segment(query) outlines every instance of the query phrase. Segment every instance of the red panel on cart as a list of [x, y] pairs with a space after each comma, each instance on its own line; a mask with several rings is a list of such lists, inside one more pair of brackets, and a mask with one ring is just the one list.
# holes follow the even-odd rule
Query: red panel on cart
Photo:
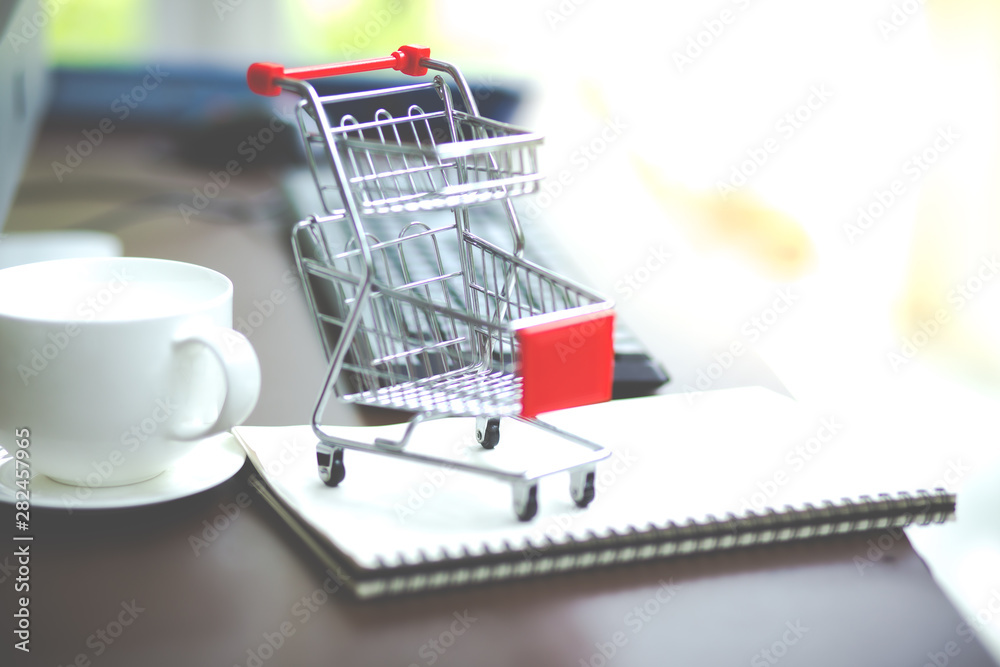
[[609, 309], [598, 313], [579, 316], [520, 329], [516, 332], [520, 346], [519, 369], [522, 380], [522, 401], [521, 416], [533, 417], [540, 413], [606, 401], [611, 398], [614, 363], [613, 338], [614, 311]]

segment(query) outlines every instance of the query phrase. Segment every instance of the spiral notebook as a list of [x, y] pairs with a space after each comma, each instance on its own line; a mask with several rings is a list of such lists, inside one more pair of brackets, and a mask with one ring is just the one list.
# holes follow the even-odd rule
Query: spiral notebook
[[[263, 496], [348, 588], [363, 599], [630, 563], [640, 561], [853, 532], [943, 522], [955, 516], [955, 495], [942, 478], [948, 458], [938, 455], [914, 456], [904, 433], [897, 442], [872, 442], [836, 416], [812, 412], [786, 397], [760, 387], [623, 400], [543, 415], [550, 422], [612, 447], [614, 455], [598, 465], [596, 498], [588, 509], [577, 509], [569, 496], [568, 474], [542, 478], [539, 488], [539, 514], [529, 523], [518, 522], [512, 510], [510, 485], [480, 476], [351, 450], [345, 452], [346, 479], [336, 488], [326, 487], [318, 478], [315, 460], [316, 438], [309, 426], [235, 428], [258, 473], [250, 479]], [[425, 423], [416, 429], [409, 448], [518, 469], [547, 456], [565, 456], [574, 444], [508, 419], [502, 422], [499, 446], [488, 452], [476, 445], [472, 419], [448, 419]], [[396, 437], [402, 426], [341, 427], [348, 438]]]

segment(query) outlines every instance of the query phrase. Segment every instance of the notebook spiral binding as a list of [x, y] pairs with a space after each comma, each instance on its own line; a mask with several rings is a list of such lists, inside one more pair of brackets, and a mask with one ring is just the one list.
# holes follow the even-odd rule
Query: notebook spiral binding
[[[661, 525], [632, 526], [625, 530], [608, 529], [600, 534], [592, 530], [576, 535], [568, 533], [559, 541], [548, 535], [539, 540], [526, 539], [522, 545], [505, 540], [499, 549], [483, 543], [476, 550], [465, 544], [451, 552], [443, 548], [436, 555], [420, 549], [416, 558], [408, 559], [402, 552], [390, 559], [377, 557], [377, 570], [359, 570], [347, 564], [351, 561], [332, 544], [322, 544], [323, 538], [305, 529], [302, 534], [308, 545], [325, 562], [329, 575], [363, 599], [427, 592], [434, 590], [566, 572], [779, 543], [945, 522], [955, 517], [956, 495], [938, 487], [932, 491], [918, 490], [914, 496], [905, 492], [828, 501], [819, 507], [812, 504], [738, 516], [730, 513], [721, 519], [710, 515], [700, 521], [690, 519], [682, 524], [671, 521]], [[260, 479], [251, 478], [250, 482], [282, 517], [294, 523], [294, 518]]]
[[[700, 522], [690, 518], [684, 525], [671, 522], [661, 526], [631, 527], [626, 531], [611, 530], [600, 535], [590, 531], [582, 537], [567, 535], [566, 541], [557, 541], [550, 536], [538, 541], [527, 540], [520, 547], [505, 541], [503, 550], [494, 550], [484, 543], [479, 554], [464, 547], [461, 553], [450, 554], [444, 549], [438, 557], [420, 551], [420, 559], [411, 563], [400, 553], [396, 565], [385, 565], [377, 578], [352, 583], [359, 597], [367, 598], [418, 592], [441, 588], [609, 566], [628, 563], [845, 534], [945, 522], [954, 518], [956, 497], [944, 489], [938, 488], [931, 492], [920, 490], [914, 495], [904, 492], [894, 495], [862, 496], [856, 500], [844, 497], [838, 504], [827, 500], [820, 508], [806, 503], [801, 509], [787, 506], [780, 512], [770, 509], [762, 513], [749, 512], [743, 516], [729, 514], [720, 519], [710, 515]], [[340, 572], [346, 579], [352, 576], [348, 570]]]

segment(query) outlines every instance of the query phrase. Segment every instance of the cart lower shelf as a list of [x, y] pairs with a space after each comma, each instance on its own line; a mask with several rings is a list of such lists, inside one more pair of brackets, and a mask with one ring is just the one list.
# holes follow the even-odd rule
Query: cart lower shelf
[[[427, 413], [418, 413], [409, 423], [400, 439], [375, 438], [373, 442], [356, 441], [332, 435], [319, 426], [314, 426], [314, 431], [320, 439], [316, 449], [319, 478], [328, 486], [335, 487], [344, 481], [347, 475], [344, 459], [345, 448], [386, 456], [400, 457], [414, 462], [437, 466], [444, 466], [451, 470], [482, 475], [511, 484], [513, 507], [518, 520], [529, 521], [536, 515], [538, 508], [538, 483], [541, 478], [563, 472], [569, 472], [571, 498], [578, 507], [585, 509], [595, 497], [596, 464], [610, 455], [609, 450], [597, 444], [536, 418], [512, 417], [517, 421], [539, 428], [579, 446], [572, 457], [561, 456], [558, 463], [538, 464], [524, 470], [514, 470], [441, 456], [421, 451], [409, 451], [405, 449], [417, 424], [441, 417]], [[499, 419], [480, 416], [476, 418], [476, 440], [483, 449], [491, 450], [499, 444]]]
[[520, 413], [520, 400], [522, 392], [522, 379], [514, 374], [491, 370], [477, 372], [462, 371], [450, 374], [444, 374], [342, 396], [342, 401], [372, 406], [443, 416], [513, 416]]

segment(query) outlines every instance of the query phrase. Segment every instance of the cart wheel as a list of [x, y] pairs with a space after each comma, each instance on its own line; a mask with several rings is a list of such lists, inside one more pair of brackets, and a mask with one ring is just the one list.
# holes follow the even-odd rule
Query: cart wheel
[[592, 502], [595, 497], [596, 492], [595, 487], [595, 471], [588, 471], [584, 476], [581, 484], [577, 484], [575, 479], [571, 479], [571, 495], [576, 505], [581, 508], [585, 508]]
[[342, 482], [346, 475], [346, 471], [343, 459], [343, 449], [338, 446], [329, 450], [317, 448], [317, 460], [320, 479], [328, 486], [333, 487], [337, 486]]
[[514, 508], [519, 520], [523, 522], [530, 521], [537, 513], [538, 508], [537, 497], [537, 483], [526, 487], [515, 487], [514, 492]]
[[477, 423], [476, 438], [483, 448], [489, 450], [495, 448], [499, 440], [499, 418], [489, 418], [484, 427]]

